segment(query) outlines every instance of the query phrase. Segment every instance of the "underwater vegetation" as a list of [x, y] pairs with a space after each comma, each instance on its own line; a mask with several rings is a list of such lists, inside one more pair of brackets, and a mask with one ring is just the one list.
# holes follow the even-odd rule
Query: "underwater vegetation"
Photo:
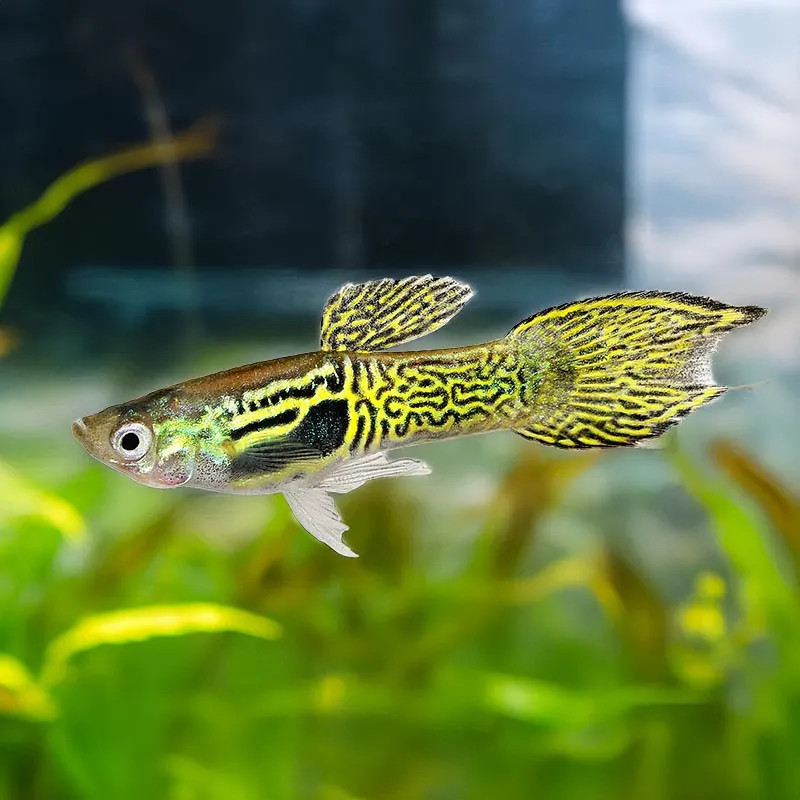
[[[701, 464], [672, 445], [665, 455], [685, 491], [700, 503], [720, 552], [719, 567], [700, 569], [673, 599], [632, 555], [599, 540], [592, 547], [556, 554], [540, 539], [550, 520], [568, 509], [572, 487], [601, 466], [595, 454], [555, 457], [528, 447], [480, 503], [433, 514], [399, 482], [373, 483], [346, 504], [362, 559], [345, 562], [300, 534], [287, 506], [277, 498], [224, 498], [148, 492], [95, 465], [81, 467], [68, 481], [44, 489], [6, 468], [0, 475], [1, 630], [0, 681], [0, 797], [346, 798], [529, 797], [534, 789], [549, 797], [792, 797], [800, 783], [798, 763], [800, 680], [796, 525], [782, 526], [800, 512], [800, 499], [733, 443], [717, 440], [710, 450], [713, 464]], [[470, 533], [456, 560], [424, 539], [460, 530]]]
[[[399, 481], [375, 482], [342, 500], [359, 560], [345, 560], [303, 535], [282, 499], [150, 491], [85, 458], [65, 427], [61, 438], [45, 423], [37, 440], [5, 435], [0, 441], [0, 798], [102, 798], [392, 800], [455, 798], [796, 798], [800, 792], [800, 495], [731, 438], [717, 439], [701, 453], [672, 438], [664, 450], [623, 454], [657, 463], [671, 476], [668, 503], [647, 497], [648, 516], [627, 515], [593, 490], [620, 459], [591, 451], [561, 455], [527, 443], [505, 447], [502, 470], [489, 470], [457, 493], [439, 487], [427, 494]], [[616, 533], [638, 525], [650, 529], [662, 549], [705, 537], [711, 548], [669, 563], [666, 575]], [[450, 452], [465, 463], [485, 456], [479, 439], [452, 444]]]

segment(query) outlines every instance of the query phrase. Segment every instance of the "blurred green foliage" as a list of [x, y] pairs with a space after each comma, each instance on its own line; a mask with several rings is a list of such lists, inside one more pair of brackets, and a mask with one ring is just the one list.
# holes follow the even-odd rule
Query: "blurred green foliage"
[[[671, 465], [682, 497], [696, 502], [691, 524], [676, 503], [669, 515], [694, 530], [704, 518], [719, 551], [713, 568], [697, 557], [694, 577], [676, 599], [613, 534], [623, 511], [583, 515], [595, 536], [556, 550], [543, 534], [556, 519], [563, 534], [577, 525], [574, 484], [609, 469], [609, 456], [553, 454], [529, 444], [506, 474], [485, 479], [482, 490], [412, 497], [409, 482], [376, 482], [342, 501], [359, 560], [342, 559], [301, 531], [281, 498], [227, 497], [149, 490], [87, 460], [76, 446], [73, 469], [60, 477], [47, 467], [61, 445], [46, 438], [5, 447], [0, 465], [0, 799], [168, 800], [449, 800], [453, 798], [607, 798], [616, 800], [797, 799], [800, 788], [800, 498], [731, 440], [712, 442], [706, 462], [673, 445], [662, 453], [636, 454]], [[102, 179], [89, 164], [52, 186], [40, 215], [16, 215], [0, 232], [0, 301], [10, 280], [27, 230], [58, 212], [72, 194]], [[163, 146], [138, 152], [148, 163], [165, 155]], [[650, 520], [665, 514], [652, 497]]]
[[[16, 473], [0, 472], [0, 493], [22, 485], [29, 510], [0, 517], [0, 638], [1, 798], [359, 798], [612, 797], [616, 798], [795, 797], [800, 786], [798, 703], [800, 696], [800, 639], [797, 635], [796, 527], [779, 522], [794, 519], [800, 504], [791, 491], [730, 442], [714, 442], [709, 465], [672, 446], [665, 453], [687, 491], [702, 503], [728, 569], [699, 571], [680, 602], [672, 603], [628, 554], [603, 545], [541, 559], [541, 527], [570, 502], [572, 482], [601, 468], [594, 455], [557, 457], [530, 446], [481, 503], [466, 511], [455, 504], [433, 518], [402, 482], [377, 483], [346, 499], [353, 540], [363, 555], [358, 561], [341, 559], [298, 529], [281, 498], [232, 498], [148, 491], [97, 465], [83, 463], [69, 479], [44, 490]], [[475, 532], [459, 560], [431, 564], [424, 539], [467, 527]]]

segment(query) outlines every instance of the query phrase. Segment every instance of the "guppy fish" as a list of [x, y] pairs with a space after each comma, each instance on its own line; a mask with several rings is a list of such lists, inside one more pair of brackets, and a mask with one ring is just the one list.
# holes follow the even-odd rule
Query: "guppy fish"
[[694, 409], [720, 396], [727, 388], [713, 383], [710, 358], [723, 333], [760, 318], [766, 310], [755, 306], [733, 307], [706, 298], [670, 292], [630, 292], [582, 300], [539, 312], [518, 324], [502, 339], [479, 345], [414, 352], [383, 352], [443, 327], [473, 295], [469, 286], [451, 278], [424, 276], [346, 285], [330, 298], [322, 313], [320, 350], [241, 367], [181, 383], [75, 421], [72, 430], [90, 455], [143, 484], [163, 488], [190, 486], [217, 492], [256, 494], [283, 493], [300, 525], [343, 556], [356, 556], [341, 537], [347, 529], [330, 494], [347, 493], [376, 478], [430, 473], [424, 462], [408, 458], [388, 460], [387, 451], [417, 443], [504, 429], [544, 444], [567, 449], [619, 447], [647, 443]]

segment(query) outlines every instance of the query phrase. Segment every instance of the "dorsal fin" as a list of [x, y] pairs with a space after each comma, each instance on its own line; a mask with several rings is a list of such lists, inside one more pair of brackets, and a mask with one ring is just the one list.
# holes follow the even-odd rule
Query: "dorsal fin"
[[358, 284], [346, 284], [328, 300], [322, 314], [321, 349], [329, 351], [372, 351], [390, 348], [423, 336], [445, 325], [465, 304], [474, 294], [469, 286], [450, 277], [434, 278], [430, 275], [409, 277], [399, 280], [385, 279]]

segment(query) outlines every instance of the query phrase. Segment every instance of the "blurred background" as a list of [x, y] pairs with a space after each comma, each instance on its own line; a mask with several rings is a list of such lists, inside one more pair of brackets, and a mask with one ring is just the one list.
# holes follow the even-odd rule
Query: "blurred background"
[[[797, 0], [507, 0], [286, 0], [207, 2], [5, 0], [0, 12], [0, 446], [0, 798], [447, 800], [458, 798], [800, 798], [800, 438], [796, 430], [800, 369], [800, 9]], [[494, 338], [537, 309], [581, 296], [627, 288], [678, 289], [771, 308], [765, 320], [726, 339], [715, 363], [720, 382], [748, 386], [686, 420], [660, 449], [564, 455], [504, 434], [426, 446], [418, 452], [435, 470], [428, 479], [378, 482], [340, 500], [358, 561], [343, 560], [299, 529], [282, 499], [152, 491], [90, 461], [69, 432], [72, 419], [177, 380], [315, 347], [323, 301], [344, 281], [422, 273], [455, 274], [478, 291], [463, 315], [424, 343], [440, 347]]]

